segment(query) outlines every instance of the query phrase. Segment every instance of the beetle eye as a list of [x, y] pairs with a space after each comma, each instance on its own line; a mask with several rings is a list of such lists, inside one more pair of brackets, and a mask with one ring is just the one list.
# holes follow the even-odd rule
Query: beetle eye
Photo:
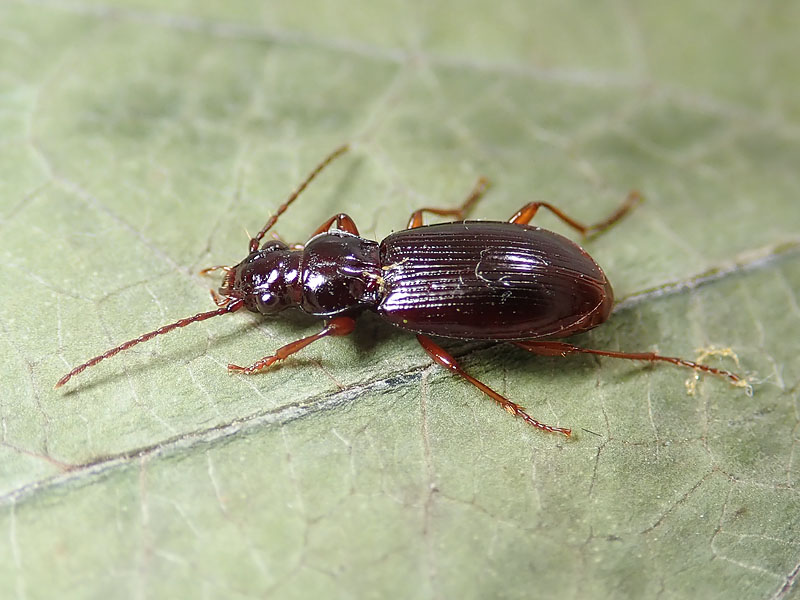
[[266, 308], [272, 308], [277, 305], [279, 301], [279, 297], [277, 295], [270, 293], [266, 293], [261, 296], [261, 301], [262, 305]]

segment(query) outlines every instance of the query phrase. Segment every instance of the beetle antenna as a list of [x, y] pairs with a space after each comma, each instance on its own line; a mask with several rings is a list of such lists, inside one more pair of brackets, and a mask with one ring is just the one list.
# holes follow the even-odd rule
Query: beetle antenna
[[245, 305], [242, 299], [235, 299], [218, 309], [197, 314], [191, 317], [184, 318], [128, 341], [99, 355], [76, 367], [60, 379], [55, 385], [56, 389], [64, 385], [74, 376], [104, 360], [141, 343], [149, 340], [159, 335], [165, 334], [177, 328], [183, 327], [192, 323], [206, 320], [210, 318], [230, 313], [240, 309]]
[[269, 219], [265, 225], [255, 237], [251, 238], [250, 243], [250, 253], [258, 250], [261, 241], [265, 234], [271, 229], [293, 201], [301, 194], [313, 179], [327, 166], [335, 159], [350, 149], [348, 144], [344, 144], [336, 149], [321, 162], [317, 166]]

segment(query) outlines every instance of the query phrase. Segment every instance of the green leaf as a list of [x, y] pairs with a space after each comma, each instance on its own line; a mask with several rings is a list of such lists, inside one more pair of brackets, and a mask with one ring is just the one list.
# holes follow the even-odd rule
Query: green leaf
[[[797, 3], [440, 2], [171, 3], [132, 1], [115, 3], [7, 2], [0, 5], [0, 270], [5, 285], [0, 310], [0, 432], [0, 596], [5, 597], [241, 597], [796, 598], [800, 559], [800, 361], [799, 357], [800, 80]], [[604, 218], [635, 187], [647, 200], [613, 230], [584, 244], [613, 280], [619, 304], [611, 322], [575, 340], [584, 346], [695, 357], [697, 349], [729, 349], [739, 358], [709, 355], [707, 362], [748, 375], [755, 394], [686, 370], [589, 357], [537, 358], [510, 347], [451, 343], [466, 369], [546, 422], [574, 428], [572, 440], [541, 433], [504, 413], [477, 390], [433, 366], [412, 337], [367, 314], [351, 338], [321, 341], [265, 375], [229, 376], [226, 363], [247, 364], [320, 326], [297, 316], [272, 322], [242, 313], [189, 326], [105, 361], [54, 392], [53, 383], [76, 364], [165, 323], [212, 308], [206, 289], [219, 283], [196, 274], [202, 267], [239, 262], [253, 233], [321, 158], [347, 140], [354, 148], [323, 173], [278, 223], [282, 237], [299, 241], [339, 210], [351, 215], [365, 236], [378, 239], [402, 227], [415, 207], [457, 205], [481, 174], [494, 185], [473, 216], [505, 220], [530, 199], [548, 200], [583, 222]], [[540, 214], [536, 223], [572, 235], [549, 214]]]

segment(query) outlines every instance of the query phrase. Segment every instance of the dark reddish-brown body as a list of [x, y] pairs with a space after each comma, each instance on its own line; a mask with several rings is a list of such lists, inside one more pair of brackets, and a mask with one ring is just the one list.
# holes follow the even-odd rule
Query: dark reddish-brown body
[[315, 317], [354, 316], [366, 309], [374, 311], [395, 326], [421, 334], [464, 339], [515, 340], [564, 337], [593, 328], [608, 319], [613, 303], [613, 290], [601, 268], [578, 245], [564, 237], [544, 229], [505, 222], [469, 221], [432, 225], [396, 232], [379, 243], [342, 231], [333, 230], [314, 237], [299, 251], [277, 241], [254, 253], [234, 268], [229, 287], [220, 288], [222, 295], [243, 298], [246, 308], [267, 315], [294, 306]]
[[[529, 416], [524, 409], [465, 372], [454, 358], [427, 336], [452, 338], [508, 341], [536, 355], [562, 355], [582, 353], [637, 360], [662, 361], [724, 376], [737, 384], [743, 383], [737, 375], [683, 359], [659, 355], [651, 352], [635, 353], [587, 349], [553, 340], [590, 330], [608, 319], [613, 303], [613, 290], [603, 271], [585, 251], [564, 236], [528, 224], [540, 208], [545, 208], [584, 236], [604, 230], [624, 216], [640, 197], [634, 191], [609, 218], [587, 227], [545, 202], [531, 202], [523, 206], [508, 222], [463, 220], [466, 212], [483, 193], [487, 182], [481, 179], [465, 202], [456, 209], [423, 208], [413, 212], [407, 228], [390, 235], [380, 242], [363, 239], [351, 217], [339, 212], [321, 225], [305, 245], [290, 245], [278, 240], [260, 244], [265, 234], [322, 168], [346, 150], [346, 146], [338, 149], [317, 167], [250, 242], [250, 254], [237, 265], [207, 268], [226, 271], [219, 293], [211, 293], [220, 308], [177, 321], [122, 344], [74, 368], [55, 384], [57, 388], [85, 369], [149, 339], [187, 325], [244, 308], [268, 316], [292, 307], [325, 321], [322, 331], [287, 344], [247, 367], [228, 365], [230, 371], [247, 374], [258, 372], [325, 337], [349, 335], [355, 327], [355, 316], [366, 310], [374, 311], [390, 324], [416, 333], [421, 345], [435, 362], [466, 379], [511, 413], [539, 429], [570, 435], [570, 429], [546, 425]], [[422, 213], [456, 217], [454, 222], [423, 226]]]
[[376, 310], [386, 320], [399, 327], [420, 333], [455, 338], [509, 340], [564, 337], [593, 328], [608, 319], [613, 303], [613, 291], [603, 271], [586, 252], [567, 238], [541, 228], [504, 222], [467, 221], [434, 225], [401, 231], [387, 237], [380, 245], [380, 259], [384, 280], [383, 293]]

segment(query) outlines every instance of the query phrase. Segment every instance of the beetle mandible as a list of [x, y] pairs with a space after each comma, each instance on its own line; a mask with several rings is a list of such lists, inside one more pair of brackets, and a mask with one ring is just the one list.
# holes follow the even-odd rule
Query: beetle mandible
[[[557, 340], [589, 330], [608, 320], [613, 304], [613, 290], [604, 272], [583, 248], [559, 234], [529, 224], [540, 208], [545, 208], [584, 237], [604, 231], [619, 220], [641, 199], [637, 192], [631, 192], [615, 212], [596, 224], [585, 226], [547, 202], [529, 202], [507, 221], [464, 221], [466, 213], [484, 193], [488, 182], [482, 177], [458, 209], [422, 208], [413, 212], [406, 228], [378, 242], [361, 238], [354, 222], [346, 213], [337, 214], [320, 225], [305, 244], [288, 245], [276, 239], [261, 243], [266, 234], [309, 184], [330, 163], [349, 149], [345, 144], [331, 153], [315, 168], [250, 241], [248, 257], [235, 266], [214, 266], [200, 272], [224, 271], [221, 288], [210, 294], [219, 308], [176, 321], [109, 350], [72, 369], [55, 384], [56, 389], [87, 368], [143, 342], [186, 325], [244, 309], [270, 316], [292, 306], [325, 321], [320, 332], [294, 341], [248, 366], [228, 365], [228, 371], [253, 375], [325, 337], [349, 335], [355, 328], [355, 317], [365, 310], [373, 310], [389, 323], [415, 333], [421, 346], [435, 362], [469, 381], [510, 413], [539, 429], [571, 436], [571, 429], [539, 422], [518, 405], [465, 372], [455, 359], [429, 337], [506, 341], [537, 355], [558, 356], [580, 353], [651, 362], [661, 361], [725, 377], [738, 386], [748, 384], [734, 373], [684, 359], [647, 352], [636, 353], [588, 349]], [[452, 222], [423, 226], [423, 213], [457, 219]]]

